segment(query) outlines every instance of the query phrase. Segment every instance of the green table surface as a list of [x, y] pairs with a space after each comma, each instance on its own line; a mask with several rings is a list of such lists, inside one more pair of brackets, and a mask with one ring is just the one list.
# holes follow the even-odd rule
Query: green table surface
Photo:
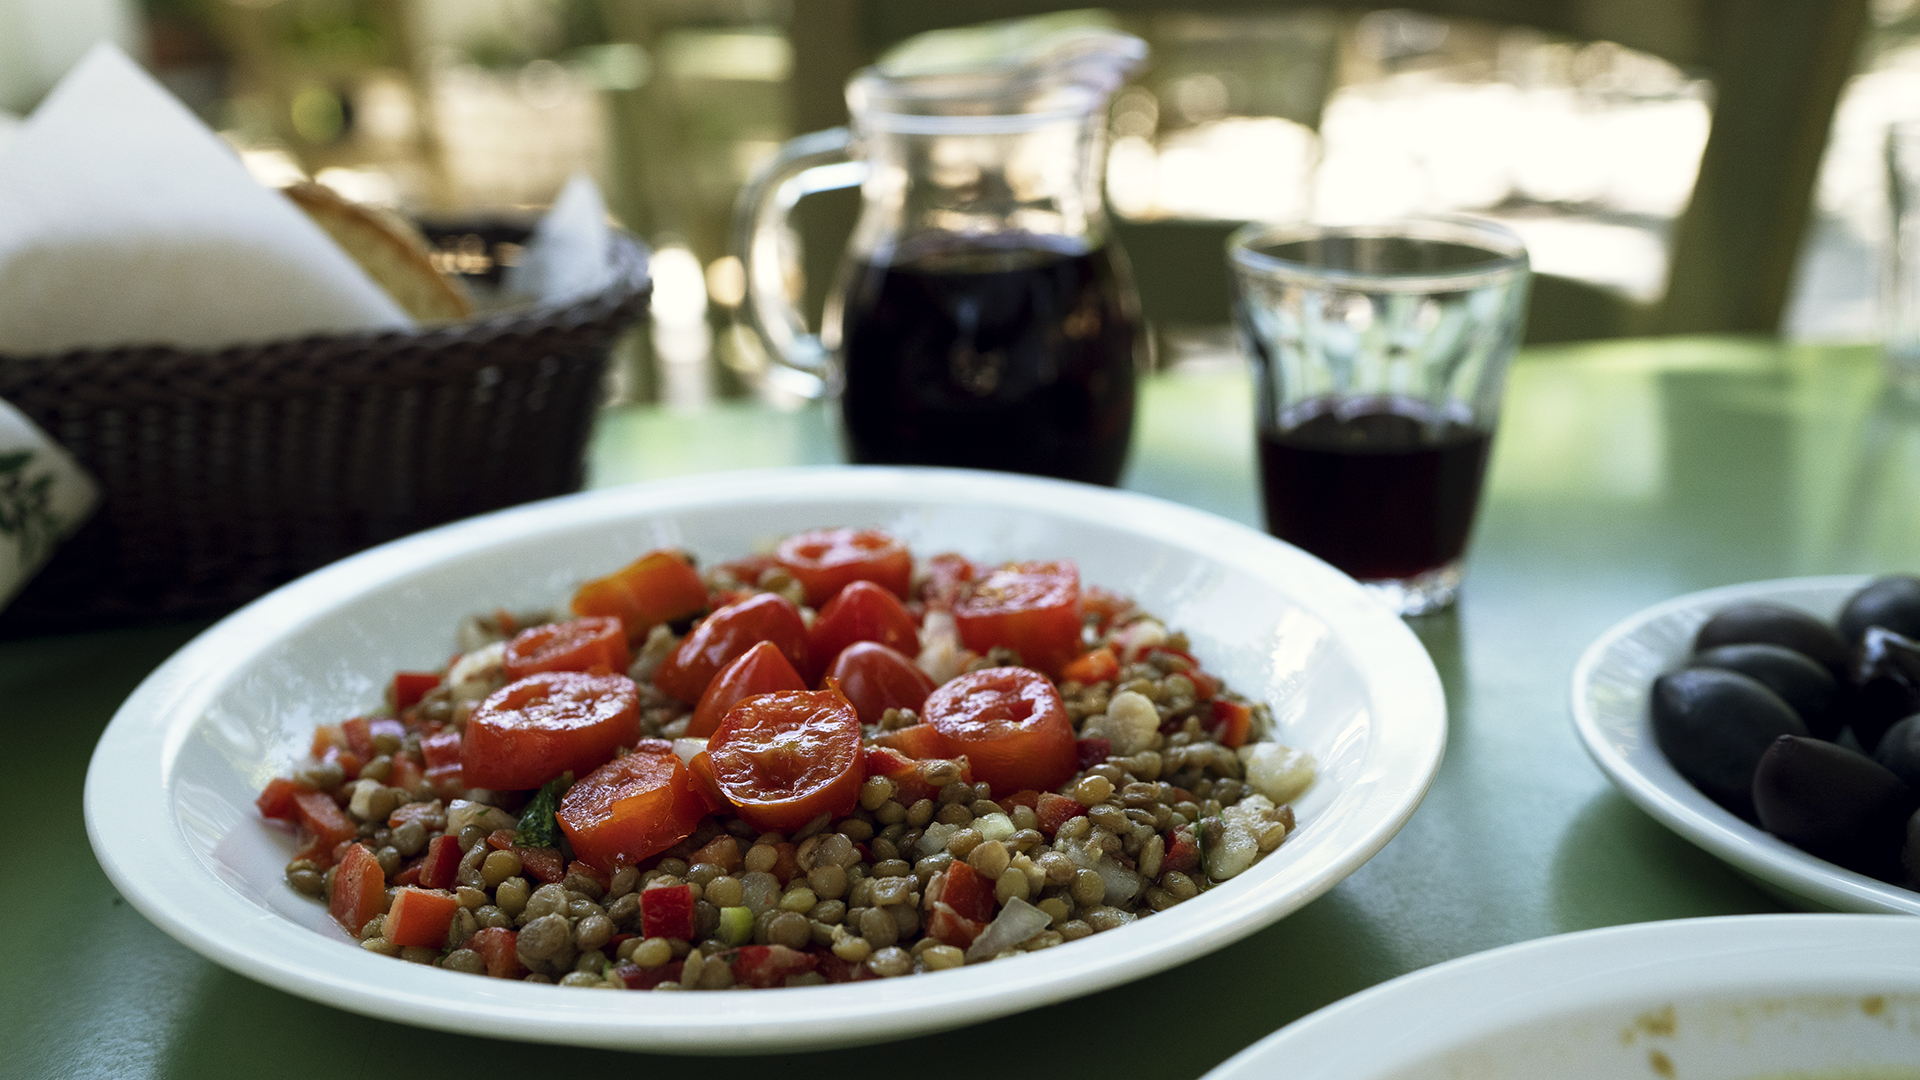
[[[907, 1061], [914, 1077], [977, 1077], [987, 1062], [1035, 1076], [1193, 1077], [1293, 1019], [1399, 974], [1503, 944], [1618, 923], [1778, 910], [1773, 900], [1645, 816], [1614, 791], [1578, 746], [1567, 716], [1568, 673], [1582, 647], [1617, 619], [1677, 593], [1749, 579], [1920, 566], [1920, 416], [1885, 398], [1876, 351], [1727, 339], [1665, 339], [1543, 349], [1524, 354], [1514, 370], [1462, 600], [1454, 611], [1414, 621], [1444, 680], [1452, 720], [1445, 763], [1431, 792], [1400, 836], [1332, 892], [1260, 933], [1148, 979], [996, 1021], [889, 1046], [760, 1059], [783, 1076], [846, 1075], [868, 1063]], [[110, 887], [86, 843], [79, 798], [92, 744], [122, 698], [201, 626], [181, 625], [0, 642], [0, 706], [8, 734], [9, 904], [0, 963], [0, 1075], [28, 1077], [461, 1075], [498, 1077], [648, 1067], [646, 1056], [448, 1035], [365, 1018], [260, 986], [202, 959], [153, 928]], [[1127, 486], [1257, 524], [1248, 383], [1235, 367], [1156, 375], [1147, 385]], [[729, 404], [689, 412], [611, 411], [592, 445], [595, 486], [704, 471], [837, 460], [828, 416]], [[714, 1061], [723, 1076], [750, 1063]]]

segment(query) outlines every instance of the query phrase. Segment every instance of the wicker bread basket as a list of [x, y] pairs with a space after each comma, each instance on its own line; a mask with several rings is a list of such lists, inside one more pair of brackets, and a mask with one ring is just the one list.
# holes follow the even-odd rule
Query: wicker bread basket
[[[526, 309], [418, 331], [318, 336], [208, 350], [123, 346], [35, 356], [0, 356], [0, 395], [40, 425], [100, 481], [101, 508], [0, 615], [0, 635], [222, 612], [311, 569], [373, 544], [460, 517], [576, 489], [583, 481], [584, 451], [615, 339], [644, 314], [650, 291], [646, 250], [621, 232], [609, 250], [615, 276], [605, 290], [565, 305]], [[508, 252], [526, 238], [525, 227], [491, 224], [425, 230], [455, 270], [477, 282], [495, 283]]]

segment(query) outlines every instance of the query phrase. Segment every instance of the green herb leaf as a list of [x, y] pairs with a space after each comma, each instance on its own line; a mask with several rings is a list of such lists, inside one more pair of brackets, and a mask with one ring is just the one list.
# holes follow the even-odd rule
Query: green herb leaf
[[544, 785], [524, 809], [518, 822], [514, 843], [522, 847], [559, 847], [560, 834], [556, 819], [557, 806], [561, 796], [571, 783], [570, 773], [556, 778]]

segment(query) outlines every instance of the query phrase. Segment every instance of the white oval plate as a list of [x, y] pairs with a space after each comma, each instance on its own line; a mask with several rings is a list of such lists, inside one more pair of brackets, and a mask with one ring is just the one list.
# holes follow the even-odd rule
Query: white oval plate
[[1809, 854], [1744, 821], [1708, 799], [1676, 772], [1654, 740], [1648, 708], [1650, 685], [1656, 676], [1674, 669], [1688, 656], [1694, 633], [1714, 611], [1742, 601], [1771, 601], [1803, 609], [1830, 621], [1846, 598], [1870, 579], [1862, 574], [1752, 582], [1688, 594], [1644, 610], [1611, 627], [1586, 649], [1573, 671], [1571, 703], [1575, 727], [1590, 756], [1630, 800], [1676, 833], [1723, 860], [1784, 902], [1801, 909], [1920, 914], [1920, 894], [1850, 871]]
[[[1044, 480], [946, 470], [819, 468], [724, 474], [562, 497], [444, 527], [362, 553], [287, 585], [211, 627], [154, 672], [119, 710], [98, 744], [85, 786], [85, 814], [93, 848], [116, 887], [157, 926], [214, 961], [266, 984], [344, 1009], [446, 1030], [580, 1045], [741, 1054], [862, 1043], [958, 1026], [1140, 978], [1235, 941], [1319, 896], [1381, 848], [1411, 814], [1436, 773], [1445, 740], [1445, 705], [1436, 670], [1409, 629], [1345, 576], [1296, 549], [1234, 522], [1144, 496]], [[1195, 652], [1236, 689], [1273, 705], [1279, 737], [1318, 756], [1323, 776], [1296, 805], [1300, 830], [1253, 870], [1193, 901], [1081, 942], [957, 971], [912, 976], [910, 992], [884, 981], [812, 988], [631, 997], [484, 979], [377, 957], [355, 948], [316, 905], [282, 883], [291, 837], [259, 821], [251, 803], [261, 786], [304, 754], [313, 727], [365, 709], [393, 670], [442, 663], [458, 616], [473, 610], [553, 605], [581, 581], [657, 546], [681, 546], [707, 557], [729, 557], [784, 533], [827, 524], [876, 525], [924, 553], [950, 548], [981, 559], [1074, 558], [1085, 580], [1129, 593], [1192, 638]]]
[[1795, 914], [1694, 919], [1606, 928], [1507, 946], [1414, 972], [1335, 1003], [1275, 1033], [1219, 1066], [1205, 1080], [1540, 1080], [1754, 1080], [1792, 1076], [1815, 1080], [1920, 1080], [1920, 921], [1872, 916]]

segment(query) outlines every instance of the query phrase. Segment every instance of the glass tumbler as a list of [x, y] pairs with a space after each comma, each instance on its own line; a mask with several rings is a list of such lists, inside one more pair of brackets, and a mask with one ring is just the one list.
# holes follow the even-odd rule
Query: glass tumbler
[[1920, 403], [1920, 121], [1894, 123], [1888, 130], [1886, 149], [1890, 218], [1884, 266], [1881, 312], [1885, 358], [1890, 385], [1910, 399]]
[[1530, 263], [1519, 237], [1497, 223], [1434, 217], [1367, 226], [1247, 226], [1229, 240], [1236, 326], [1254, 370], [1259, 467], [1268, 530], [1357, 578], [1404, 615], [1443, 609], [1456, 599], [1509, 363], [1523, 332]]

